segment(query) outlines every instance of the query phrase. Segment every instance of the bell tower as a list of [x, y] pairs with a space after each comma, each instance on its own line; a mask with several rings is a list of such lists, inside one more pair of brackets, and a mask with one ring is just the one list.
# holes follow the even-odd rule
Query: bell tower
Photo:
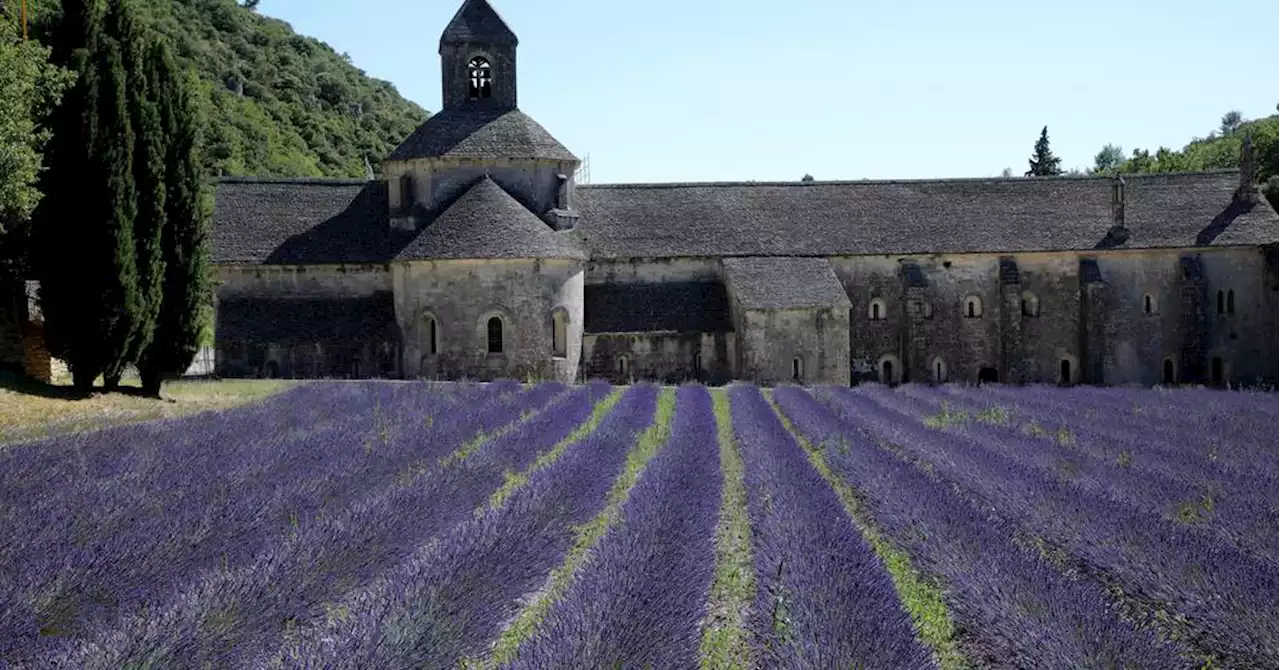
[[486, 0], [465, 0], [441, 36], [439, 49], [442, 71], [442, 106], [443, 110], [464, 109], [512, 110], [517, 108], [516, 50], [518, 45], [518, 38]]

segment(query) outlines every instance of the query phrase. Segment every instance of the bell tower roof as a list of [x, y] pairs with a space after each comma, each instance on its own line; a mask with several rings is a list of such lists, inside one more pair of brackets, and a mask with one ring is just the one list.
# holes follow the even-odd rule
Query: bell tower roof
[[514, 47], [518, 45], [518, 38], [487, 0], [465, 0], [443, 32], [440, 41], [441, 48], [447, 45], [459, 45], [464, 44]]

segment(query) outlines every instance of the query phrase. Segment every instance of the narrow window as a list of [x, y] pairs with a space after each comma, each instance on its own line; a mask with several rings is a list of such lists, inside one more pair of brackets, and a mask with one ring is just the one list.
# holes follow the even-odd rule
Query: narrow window
[[933, 315], [933, 311], [931, 302], [925, 301], [922, 305], [923, 318], [928, 319], [932, 319]]
[[804, 373], [803, 368], [803, 360], [799, 357], [793, 357], [793, 381], [798, 383], [803, 381], [803, 377]]
[[977, 318], [982, 316], [982, 307], [981, 300], [975, 296], [971, 296], [965, 299], [965, 316], [968, 318]]
[[871, 301], [869, 308], [869, 319], [877, 321], [887, 319], [887, 308], [884, 299], [876, 298]]
[[629, 360], [626, 355], [620, 355], [617, 359], [617, 370], [619, 377], [625, 380], [629, 377], [630, 371]]
[[1038, 299], [1036, 295], [1030, 292], [1024, 292], [1021, 297], [1021, 307], [1023, 316], [1036, 317], [1039, 315], [1039, 308]]
[[873, 320], [881, 320], [881, 307], [879, 303], [872, 303], [872, 316]]
[[1060, 361], [1060, 384], [1065, 385], [1070, 385], [1072, 381], [1072, 368], [1070, 360], [1065, 358]]
[[426, 354], [434, 356], [438, 354], [438, 335], [436, 319], [429, 315], [424, 317], [424, 332], [426, 341], [424, 347]]
[[1176, 383], [1176, 374], [1174, 361], [1167, 357], [1163, 362], [1163, 383], [1167, 385], [1171, 385]]
[[401, 213], [406, 214], [410, 212], [414, 204], [414, 182], [412, 174], [406, 173], [401, 176], [399, 181]]
[[943, 361], [941, 357], [936, 357], [933, 361], [933, 378], [935, 383], [945, 383], [947, 380], [947, 370], [945, 362]]
[[494, 354], [503, 352], [503, 324], [501, 319], [495, 316], [489, 319], [487, 325], [487, 347], [488, 353]]
[[492, 83], [491, 67], [488, 61], [480, 56], [471, 59], [468, 65], [469, 97], [473, 100], [487, 99], [491, 97]]
[[1227, 290], [1226, 309], [1227, 314], [1233, 314], [1235, 310], [1234, 309], [1235, 304], [1234, 295], [1234, 289]]
[[1150, 314], [1154, 312], [1154, 302], [1153, 298], [1149, 293], [1144, 296], [1144, 304], [1143, 308], [1145, 314]]
[[553, 356], [558, 357], [565, 357], [567, 353], [567, 314], [564, 310], [557, 310], [552, 314], [553, 336]]
[[1225, 314], [1225, 293], [1220, 289], [1217, 293], [1217, 314]]
[[1222, 358], [1218, 357], [1214, 357], [1211, 361], [1211, 379], [1212, 383], [1217, 384], [1223, 383], [1224, 375], [1224, 366]]
[[702, 356], [700, 352], [695, 352], [693, 359], [693, 369], [696, 376], [700, 375], [702, 370]]

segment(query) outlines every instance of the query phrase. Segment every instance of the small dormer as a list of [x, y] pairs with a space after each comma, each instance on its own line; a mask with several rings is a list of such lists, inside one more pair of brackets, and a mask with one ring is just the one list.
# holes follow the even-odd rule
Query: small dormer
[[486, 0], [466, 0], [442, 33], [439, 48], [442, 71], [442, 101], [444, 110], [466, 107], [486, 107], [496, 109], [513, 109], [517, 107], [516, 53], [518, 38]]

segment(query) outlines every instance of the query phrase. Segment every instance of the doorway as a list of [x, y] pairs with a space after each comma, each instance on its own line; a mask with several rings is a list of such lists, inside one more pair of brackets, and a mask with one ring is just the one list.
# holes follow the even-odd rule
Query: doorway
[[987, 367], [979, 369], [978, 380], [979, 384], [986, 383], [999, 383], [999, 373], [995, 368]]
[[1072, 376], [1071, 361], [1068, 359], [1062, 359], [1060, 362], [1060, 384], [1065, 386], [1072, 384]]
[[888, 360], [882, 361], [881, 378], [881, 383], [886, 384], [892, 384], [894, 379], [894, 373], [893, 362]]
[[1176, 383], [1175, 365], [1172, 359], [1165, 359], [1163, 363], [1163, 384], [1168, 385], [1172, 385]]

